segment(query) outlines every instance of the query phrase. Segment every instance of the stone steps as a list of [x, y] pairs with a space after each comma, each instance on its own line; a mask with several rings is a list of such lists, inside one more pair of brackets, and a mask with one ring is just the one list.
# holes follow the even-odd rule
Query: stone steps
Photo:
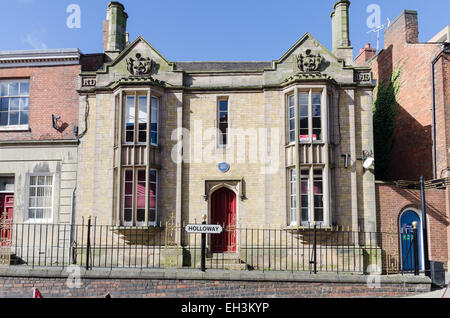
[[238, 253], [213, 253], [208, 255], [206, 259], [206, 266], [215, 269], [238, 270], [247, 270], [248, 268], [247, 264], [246, 264], [241, 261]]

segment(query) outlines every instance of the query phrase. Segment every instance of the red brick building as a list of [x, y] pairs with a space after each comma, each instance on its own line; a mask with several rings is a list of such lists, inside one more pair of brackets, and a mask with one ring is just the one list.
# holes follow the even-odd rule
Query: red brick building
[[[404, 10], [384, 32], [384, 49], [377, 54], [369, 45], [362, 49], [355, 61], [357, 65], [370, 65], [377, 83], [385, 86], [390, 81], [393, 74], [399, 72], [399, 89], [396, 101], [397, 111], [393, 136], [393, 146], [384, 181], [396, 181], [401, 180], [418, 181], [422, 175], [427, 180], [449, 177], [450, 155], [450, 68], [449, 26], [443, 30], [427, 43], [419, 42], [418, 12]], [[380, 231], [396, 231], [402, 226], [401, 217], [404, 212], [415, 212], [421, 219], [421, 210], [420, 191], [401, 188], [392, 184], [379, 182], [377, 187], [378, 227]], [[450, 236], [450, 192], [447, 186], [446, 190], [428, 190], [426, 194], [427, 200], [427, 209], [430, 259], [448, 263], [450, 252], [449, 240]]]
[[97, 70], [99, 61], [99, 55], [84, 56], [76, 49], [59, 50], [9, 51], [0, 52], [0, 214], [6, 213], [15, 223], [38, 222], [71, 223], [72, 195], [76, 186], [78, 137], [82, 132], [78, 131], [79, 97], [77, 91], [79, 87], [79, 73], [83, 70]]

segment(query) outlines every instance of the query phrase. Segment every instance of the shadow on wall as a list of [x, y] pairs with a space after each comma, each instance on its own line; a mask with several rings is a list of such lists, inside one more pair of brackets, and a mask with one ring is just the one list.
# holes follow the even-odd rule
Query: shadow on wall
[[[392, 184], [389, 189], [396, 192], [398, 196], [404, 199], [404, 200], [395, 204], [391, 204], [392, 209], [391, 213], [394, 215], [399, 216], [402, 211], [408, 208], [415, 208], [420, 210], [421, 200], [420, 190], [415, 190], [399, 188]], [[430, 202], [430, 190], [427, 190], [426, 195], [428, 198], [426, 206], [427, 211], [427, 215], [443, 225], [444, 226], [450, 225], [450, 220], [446, 217], [445, 210], [437, 206], [435, 202]], [[384, 216], [378, 210], [377, 216], [377, 224], [381, 232], [397, 232], [399, 224], [392, 222], [382, 222], [381, 218]], [[382, 198], [379, 190], [377, 188], [377, 194], [378, 209], [380, 208], [380, 202], [387, 199], [386, 198]], [[444, 192], [446, 190], [431, 190], [434, 191], [440, 191]], [[441, 198], [445, 198], [443, 194]]]
[[[401, 251], [399, 229], [400, 213], [408, 209], [413, 208], [420, 211], [421, 201], [420, 190], [415, 190], [399, 188], [392, 184], [377, 184], [376, 189], [377, 213], [377, 228], [382, 233], [391, 233], [395, 235], [381, 235], [379, 239], [379, 243], [383, 248], [383, 269], [386, 273], [393, 272], [398, 269], [401, 263], [400, 256], [400, 249]], [[447, 240], [439, 237], [445, 230], [449, 225], [450, 221], [445, 214], [445, 190], [436, 190], [426, 190], [427, 202], [427, 212], [430, 229], [431, 245], [432, 256], [437, 260], [446, 262], [447, 258]]]
[[[426, 205], [426, 209], [427, 215], [432, 217], [443, 225], [447, 227], [450, 223], [446, 216], [445, 211], [441, 211], [438, 207], [436, 207], [434, 203], [430, 203], [430, 200], [428, 200]], [[410, 202], [416, 207], [421, 207], [421, 196], [419, 190], [414, 190], [395, 188], [395, 191], [404, 198]], [[435, 191], [440, 191], [444, 192], [446, 190], [432, 190]], [[425, 194], [429, 193], [429, 191]], [[400, 213], [401, 211], [397, 212]]]
[[397, 108], [396, 124], [393, 137], [393, 146], [388, 167], [387, 181], [405, 180], [412, 181], [419, 181], [421, 176], [424, 176], [425, 180], [429, 180], [433, 178], [432, 163], [432, 129], [431, 125], [423, 126], [400, 105]]
[[376, 92], [374, 119], [374, 135], [376, 163], [376, 180], [388, 181], [405, 180], [414, 181], [419, 180], [422, 175], [427, 179], [432, 179], [433, 175], [432, 166], [432, 142], [431, 125], [423, 126], [398, 102], [397, 95], [402, 86], [401, 77], [401, 61], [394, 66], [392, 60], [392, 45], [380, 53], [378, 60], [383, 62], [378, 64], [378, 86]]

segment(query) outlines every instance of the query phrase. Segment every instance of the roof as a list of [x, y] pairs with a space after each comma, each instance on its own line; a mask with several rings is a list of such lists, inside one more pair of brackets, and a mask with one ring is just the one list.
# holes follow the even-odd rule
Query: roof
[[78, 49], [48, 49], [44, 50], [32, 50], [10, 51], [0, 51], [0, 68], [9, 67], [40, 66], [61, 65], [66, 65], [79, 64], [81, 53]]
[[211, 62], [175, 62], [177, 70], [181, 70], [187, 72], [224, 71], [228, 71], [232, 72], [237, 71], [262, 71], [265, 69], [272, 67], [272, 62], [268, 61], [252, 61], [242, 62], [238, 61], [234, 62], [223, 62], [213, 61]]

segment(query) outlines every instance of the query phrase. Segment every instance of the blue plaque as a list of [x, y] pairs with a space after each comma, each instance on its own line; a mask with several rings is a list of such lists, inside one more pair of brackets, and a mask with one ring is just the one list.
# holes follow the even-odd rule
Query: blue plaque
[[231, 166], [227, 163], [223, 162], [224, 163], [220, 163], [218, 166], [218, 169], [223, 173], [225, 173], [229, 171], [230, 167]]

